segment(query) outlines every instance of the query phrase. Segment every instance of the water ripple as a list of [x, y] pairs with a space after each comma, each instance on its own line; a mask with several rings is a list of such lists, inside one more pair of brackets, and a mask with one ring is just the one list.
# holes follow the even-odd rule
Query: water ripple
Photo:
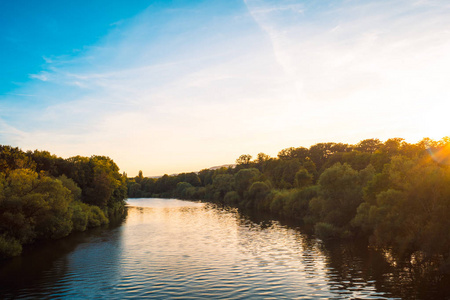
[[[324, 252], [320, 243], [310, 240], [298, 231], [271, 220], [263, 225], [251, 221], [234, 210], [228, 210], [205, 204], [169, 199], [142, 199], [131, 201], [126, 221], [121, 227], [87, 232], [73, 244], [69, 250], [65, 249], [59, 257], [53, 257], [41, 270], [33, 270], [34, 274], [23, 284], [3, 280], [7, 276], [2, 276], [2, 298], [31, 299], [35, 298], [158, 299], [296, 299], [388, 299], [390, 294], [377, 291], [377, 282], [362, 272], [363, 261], [359, 259], [347, 259], [344, 263], [336, 265], [329, 258], [336, 254]], [[23, 258], [24, 262], [17, 272], [27, 273], [27, 264], [38, 257]], [[8, 272], [4, 267], [1, 272]]]

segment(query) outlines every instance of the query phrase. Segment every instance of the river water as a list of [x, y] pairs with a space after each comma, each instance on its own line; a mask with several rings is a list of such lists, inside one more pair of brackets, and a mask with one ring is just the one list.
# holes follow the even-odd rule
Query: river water
[[38, 298], [119, 299], [129, 298], [142, 299], [371, 299], [419, 298], [440, 299], [448, 295], [448, 286], [441, 276], [429, 276], [411, 267], [395, 265], [381, 253], [368, 249], [366, 245], [334, 243], [329, 246], [293, 227], [259, 216], [249, 216], [234, 209], [224, 208], [209, 204], [171, 199], [142, 198], [129, 200], [128, 216], [120, 223], [75, 234], [63, 239], [39, 244], [30, 248], [20, 257], [0, 263], [0, 298], [17, 298], [34, 299]]

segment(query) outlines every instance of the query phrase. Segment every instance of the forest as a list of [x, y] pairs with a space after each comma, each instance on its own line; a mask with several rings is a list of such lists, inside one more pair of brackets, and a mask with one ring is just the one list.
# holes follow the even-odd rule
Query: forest
[[126, 177], [119, 173], [119, 168], [110, 158], [103, 156], [97, 156], [87, 157], [77, 156], [66, 159], [60, 158], [45, 151], [29, 151], [25, 152], [18, 148], [0, 145], [0, 257], [5, 258], [19, 255], [22, 251], [24, 245], [30, 244], [38, 240], [49, 239], [57, 239], [68, 235], [74, 231], [83, 231], [88, 228], [107, 224], [112, 217], [123, 215], [125, 211], [125, 199], [127, 195], [127, 186]]
[[308, 225], [313, 228], [316, 235], [323, 240], [354, 238], [366, 238], [373, 247], [387, 250], [396, 255], [425, 258], [430, 257], [437, 258], [445, 265], [450, 266], [450, 178], [450, 137], [437, 141], [426, 138], [415, 144], [408, 143], [400, 138], [393, 138], [383, 142], [377, 139], [366, 139], [354, 145], [339, 143], [319, 143], [307, 148], [302, 147], [282, 149], [275, 158], [260, 152], [254, 159], [251, 155], [240, 155], [234, 167], [215, 169], [205, 169], [198, 172], [185, 173], [157, 178], [144, 177], [142, 171], [135, 178], [128, 178], [128, 197], [170, 197], [202, 200], [267, 212]]

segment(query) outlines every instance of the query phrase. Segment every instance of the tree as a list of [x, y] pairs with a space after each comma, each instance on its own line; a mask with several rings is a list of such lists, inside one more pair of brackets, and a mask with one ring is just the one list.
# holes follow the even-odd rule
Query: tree
[[135, 182], [140, 184], [143, 180], [144, 178], [142, 170], [139, 170], [138, 175], [135, 179]]
[[312, 160], [318, 169], [320, 171], [322, 167], [330, 156], [336, 152], [332, 150], [335, 143], [319, 143], [310, 147], [309, 152], [309, 156], [311, 160]]
[[[53, 179], [42, 174], [40, 176], [32, 170], [28, 169], [17, 169], [10, 172], [8, 177], [0, 176], [0, 186], [1, 190], [0, 197], [0, 236], [4, 237], [3, 242], [7, 242], [13, 245], [28, 243], [32, 242], [37, 238], [59, 238], [65, 236], [71, 232], [72, 228], [71, 213], [69, 205], [73, 199], [70, 190], [64, 187], [60, 180]], [[3, 251], [9, 251], [7, 246]], [[0, 253], [0, 255], [7, 255], [7, 253]]]
[[56, 179], [60, 180], [64, 187], [70, 190], [74, 200], [79, 201], [81, 200], [82, 191], [80, 187], [71, 179], [66, 176], [64, 174], [60, 176]]
[[256, 200], [262, 200], [268, 195], [270, 191], [270, 187], [264, 182], [257, 181], [252, 183], [249, 189], [248, 196], [249, 199]]
[[291, 188], [294, 186], [295, 182], [295, 178], [296, 174], [299, 170], [301, 168], [301, 164], [298, 159], [290, 159], [292, 160], [284, 161], [283, 166], [283, 171], [281, 180], [285, 183], [285, 188]]
[[233, 190], [234, 188], [234, 179], [232, 175], [228, 174], [221, 174], [216, 176], [215, 177], [213, 181], [213, 186], [216, 193], [217, 191], [217, 198], [219, 198], [215, 200], [222, 200], [226, 193]]
[[190, 184], [195, 187], [197, 187], [201, 186], [201, 181], [199, 177], [196, 173], [192, 172], [188, 173], [186, 173], [184, 177], [184, 181]]
[[362, 152], [366, 152], [373, 153], [379, 149], [382, 145], [381, 141], [378, 139], [366, 139], [361, 141], [355, 146], [355, 150], [361, 151]]
[[36, 167], [36, 163], [31, 159], [29, 155], [25, 154], [23, 151], [18, 148], [14, 148], [10, 146], [4, 146], [0, 145], [0, 172], [6, 174], [16, 169], [22, 168], [26, 168], [34, 171]]
[[175, 191], [174, 193], [175, 197], [182, 199], [186, 199], [187, 193], [186, 195], [186, 190], [192, 187], [193, 187], [190, 183], [186, 182], [179, 182], [176, 186]]
[[291, 147], [281, 150], [278, 154], [278, 158], [282, 160], [285, 160], [298, 159], [301, 161], [305, 160], [309, 155], [309, 151], [307, 148], [301, 147], [297, 148]]
[[108, 204], [113, 192], [113, 187], [111, 183], [107, 173], [103, 172], [99, 172], [95, 174], [94, 179], [91, 186], [88, 190], [86, 194], [87, 196], [86, 203], [98, 206], [103, 208], [107, 207]]
[[258, 164], [262, 164], [267, 161], [271, 159], [271, 157], [270, 156], [262, 152], [257, 154], [257, 159], [256, 157], [255, 162]]
[[252, 157], [252, 156], [248, 154], [244, 154], [240, 156], [238, 157], [240, 158], [236, 159], [236, 164], [241, 165], [242, 165], [246, 166], [250, 164]]
[[367, 182], [373, 175], [373, 168], [367, 171], [363, 170], [359, 172], [353, 169], [347, 164], [342, 164], [338, 163], [333, 166], [325, 170], [321, 175], [319, 179], [319, 194], [318, 203], [320, 203], [319, 216], [320, 220], [338, 227], [348, 227], [355, 215], [358, 207], [363, 201], [363, 188]]
[[206, 186], [210, 184], [212, 184], [212, 179], [214, 172], [213, 170], [207, 169], [202, 169], [198, 174], [202, 186]]
[[[119, 168], [110, 158], [103, 156], [94, 156], [90, 158], [78, 156], [67, 159], [63, 159], [44, 151], [24, 152], [19, 149], [8, 146], [0, 146], [0, 256], [12, 256], [20, 253], [22, 244], [30, 243], [37, 239], [50, 238], [59, 238], [67, 235], [73, 230], [83, 230], [88, 226], [95, 226], [107, 223], [108, 219], [104, 212], [112, 212], [123, 211], [127, 189], [126, 178], [119, 173]], [[101, 206], [91, 206], [81, 202], [82, 201]]]
[[262, 153], [258, 153], [257, 157], [254, 162], [256, 167], [262, 172], [264, 170], [265, 166], [269, 160], [270, 161], [272, 159], [269, 155]]
[[308, 186], [312, 184], [313, 177], [306, 169], [302, 167], [295, 175], [295, 186], [298, 188], [302, 188]]
[[234, 175], [235, 186], [236, 190], [242, 199], [244, 196], [244, 194], [252, 183], [258, 179], [258, 178], [261, 174], [259, 170], [255, 168], [252, 168], [248, 169], [242, 169]]

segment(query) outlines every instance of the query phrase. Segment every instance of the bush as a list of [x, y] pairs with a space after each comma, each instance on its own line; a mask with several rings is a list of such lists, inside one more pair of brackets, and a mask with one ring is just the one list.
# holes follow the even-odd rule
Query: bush
[[309, 204], [312, 198], [316, 197], [318, 192], [318, 186], [311, 186], [301, 189], [297, 189], [290, 191], [290, 195], [285, 204], [283, 209], [286, 216], [300, 220], [302, 220], [309, 212]]
[[254, 168], [249, 168], [251, 169], [242, 169], [234, 175], [235, 187], [235, 189], [241, 197], [243, 197], [245, 193], [252, 183], [257, 180], [257, 178], [261, 176], [261, 174], [259, 170]]
[[85, 231], [88, 224], [88, 220], [89, 206], [86, 204], [79, 202], [73, 202], [70, 207], [72, 211], [72, 216], [73, 230], [76, 231]]
[[190, 183], [186, 182], [181, 182], [177, 183], [174, 193], [175, 198], [184, 199], [190, 198], [188, 197], [187, 196], [187, 192], [186, 192], [189, 188], [193, 188], [193, 187]]
[[289, 197], [289, 191], [280, 191], [275, 194], [271, 202], [270, 203], [269, 208], [272, 213], [281, 214], [282, 214], [283, 210], [283, 208], [287, 202]]
[[264, 199], [269, 193], [270, 191], [270, 187], [264, 182], [257, 181], [257, 182], [252, 183], [249, 189], [248, 194], [248, 198], [251, 199], [259, 201]]
[[108, 218], [107, 218], [102, 210], [97, 206], [89, 206], [88, 221], [88, 227], [96, 227], [101, 225], [108, 224], [109, 222]]
[[313, 180], [313, 176], [304, 168], [301, 168], [295, 175], [295, 186], [299, 188], [302, 188], [311, 185]]
[[237, 192], [235, 191], [231, 191], [227, 193], [224, 198], [224, 204], [231, 205], [237, 205], [239, 203], [240, 199], [240, 198]]

